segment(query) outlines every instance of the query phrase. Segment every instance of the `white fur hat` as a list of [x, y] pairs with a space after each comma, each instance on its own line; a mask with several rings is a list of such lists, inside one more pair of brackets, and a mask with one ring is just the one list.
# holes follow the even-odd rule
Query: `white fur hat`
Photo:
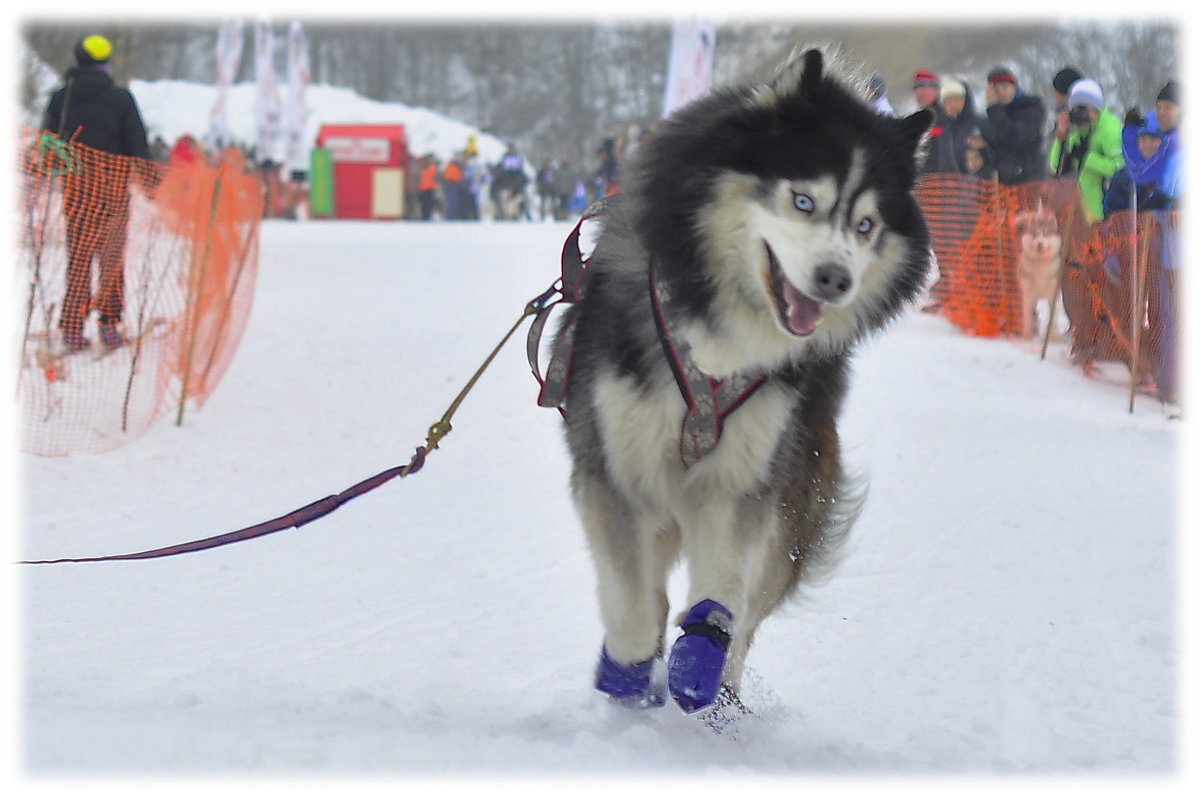
[[1088, 78], [1082, 78], [1071, 85], [1068, 96], [1068, 107], [1085, 106], [1093, 108], [1098, 111], [1104, 109], [1104, 101], [1102, 89], [1096, 81]]
[[947, 79], [942, 84], [940, 96], [944, 102], [948, 97], [954, 96], [965, 97], [966, 93], [965, 85], [961, 81], [954, 79]]

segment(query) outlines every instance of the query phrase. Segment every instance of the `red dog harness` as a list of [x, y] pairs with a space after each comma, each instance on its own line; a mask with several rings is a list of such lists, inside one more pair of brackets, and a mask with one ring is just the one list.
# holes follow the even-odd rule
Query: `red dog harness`
[[[719, 444], [725, 419], [745, 403], [766, 380], [765, 374], [752, 377], [739, 375], [723, 380], [716, 380], [703, 373], [692, 358], [690, 345], [681, 339], [668, 311], [671, 299], [668, 288], [659, 283], [652, 262], [649, 272], [649, 292], [659, 339], [687, 409], [682, 424], [680, 446], [681, 461], [686, 469], [698, 462]], [[562, 252], [562, 277], [552, 288], [532, 303], [538, 310], [527, 339], [527, 356], [533, 373], [540, 386], [538, 406], [556, 408], [566, 417], [565, 402], [574, 354], [575, 324], [564, 326], [553, 348], [544, 378], [539, 367], [540, 340], [552, 309], [561, 302], [573, 303], [581, 300], [590, 257], [585, 258], [579, 245], [582, 224], [603, 212], [606, 203], [602, 200], [588, 209], [567, 238]]]

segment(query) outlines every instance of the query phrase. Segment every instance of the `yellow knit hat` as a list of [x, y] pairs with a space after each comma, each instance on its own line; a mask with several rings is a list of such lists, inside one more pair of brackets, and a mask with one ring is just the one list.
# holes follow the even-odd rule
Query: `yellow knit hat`
[[83, 38], [76, 48], [75, 55], [77, 62], [82, 65], [106, 62], [111, 55], [113, 47], [110, 41], [102, 35], [94, 34]]

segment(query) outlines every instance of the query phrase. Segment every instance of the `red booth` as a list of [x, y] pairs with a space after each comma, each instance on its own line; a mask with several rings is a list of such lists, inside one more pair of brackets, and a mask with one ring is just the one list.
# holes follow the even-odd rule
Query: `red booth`
[[411, 163], [403, 125], [387, 124], [327, 124], [320, 127], [316, 142], [317, 146], [329, 151], [332, 163], [333, 203], [333, 216], [337, 218], [382, 219], [404, 218], [405, 178]]

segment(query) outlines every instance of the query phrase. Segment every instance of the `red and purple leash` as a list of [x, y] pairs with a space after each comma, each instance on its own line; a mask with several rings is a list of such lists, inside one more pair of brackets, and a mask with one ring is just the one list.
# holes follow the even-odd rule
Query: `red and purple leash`
[[544, 389], [545, 384], [537, 363], [537, 347], [550, 311], [559, 303], [577, 301], [585, 263], [579, 248], [580, 229], [583, 223], [599, 213], [599, 205], [584, 214], [563, 246], [563, 276], [541, 294], [527, 303], [522, 314], [491, 352], [437, 422], [430, 426], [425, 445], [418, 446], [409, 464], [390, 468], [361, 481], [341, 492], [318, 500], [279, 517], [231, 532], [179, 544], [133, 553], [103, 556], [19, 561], [15, 564], [37, 565], [123, 561], [155, 559], [216, 548], [309, 524], [337, 510], [348, 502], [397, 478], [403, 478], [419, 471], [425, 464], [427, 455], [437, 448], [440, 440], [452, 430], [451, 419], [462, 402], [491, 363], [527, 317], [537, 316], [529, 337], [530, 361], [534, 376]]

